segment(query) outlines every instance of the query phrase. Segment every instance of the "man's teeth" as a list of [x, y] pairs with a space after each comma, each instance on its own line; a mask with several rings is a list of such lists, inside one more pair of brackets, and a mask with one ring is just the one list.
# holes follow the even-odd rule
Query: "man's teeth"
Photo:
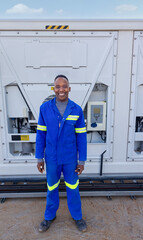
[[66, 94], [63, 93], [58, 95], [63, 96]]

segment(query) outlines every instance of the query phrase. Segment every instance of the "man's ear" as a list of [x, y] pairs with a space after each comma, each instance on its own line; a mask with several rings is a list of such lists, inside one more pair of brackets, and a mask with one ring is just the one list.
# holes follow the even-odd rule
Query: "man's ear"
[[69, 93], [71, 91], [71, 87], [69, 87]]

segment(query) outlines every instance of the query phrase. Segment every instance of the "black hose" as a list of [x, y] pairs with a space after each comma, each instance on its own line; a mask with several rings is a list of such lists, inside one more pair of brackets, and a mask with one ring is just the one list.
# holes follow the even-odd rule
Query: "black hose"
[[103, 156], [106, 151], [106, 149], [101, 155], [100, 170], [100, 176], [102, 176], [103, 166]]

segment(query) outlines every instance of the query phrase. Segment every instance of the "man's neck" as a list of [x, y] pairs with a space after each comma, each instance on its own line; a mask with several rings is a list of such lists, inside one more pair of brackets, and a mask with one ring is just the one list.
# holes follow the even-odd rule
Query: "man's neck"
[[66, 104], [68, 101], [68, 99], [64, 100], [66, 101], [61, 101], [57, 100], [57, 99], [56, 97], [56, 102], [63, 104], [61, 103], [65, 104], [64, 103]]

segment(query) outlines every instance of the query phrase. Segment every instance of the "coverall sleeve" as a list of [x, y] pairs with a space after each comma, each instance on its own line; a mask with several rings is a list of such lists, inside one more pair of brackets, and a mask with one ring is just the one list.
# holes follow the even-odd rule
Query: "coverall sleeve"
[[87, 159], [87, 140], [86, 129], [85, 125], [83, 112], [81, 108], [80, 111], [80, 112], [78, 120], [77, 120], [75, 129], [77, 140], [77, 146], [79, 158], [77, 159], [80, 161], [86, 161]]
[[44, 158], [44, 153], [46, 145], [46, 139], [47, 129], [44, 119], [42, 112], [41, 106], [40, 109], [38, 124], [37, 127], [36, 143], [36, 152], [35, 157], [40, 159]]

